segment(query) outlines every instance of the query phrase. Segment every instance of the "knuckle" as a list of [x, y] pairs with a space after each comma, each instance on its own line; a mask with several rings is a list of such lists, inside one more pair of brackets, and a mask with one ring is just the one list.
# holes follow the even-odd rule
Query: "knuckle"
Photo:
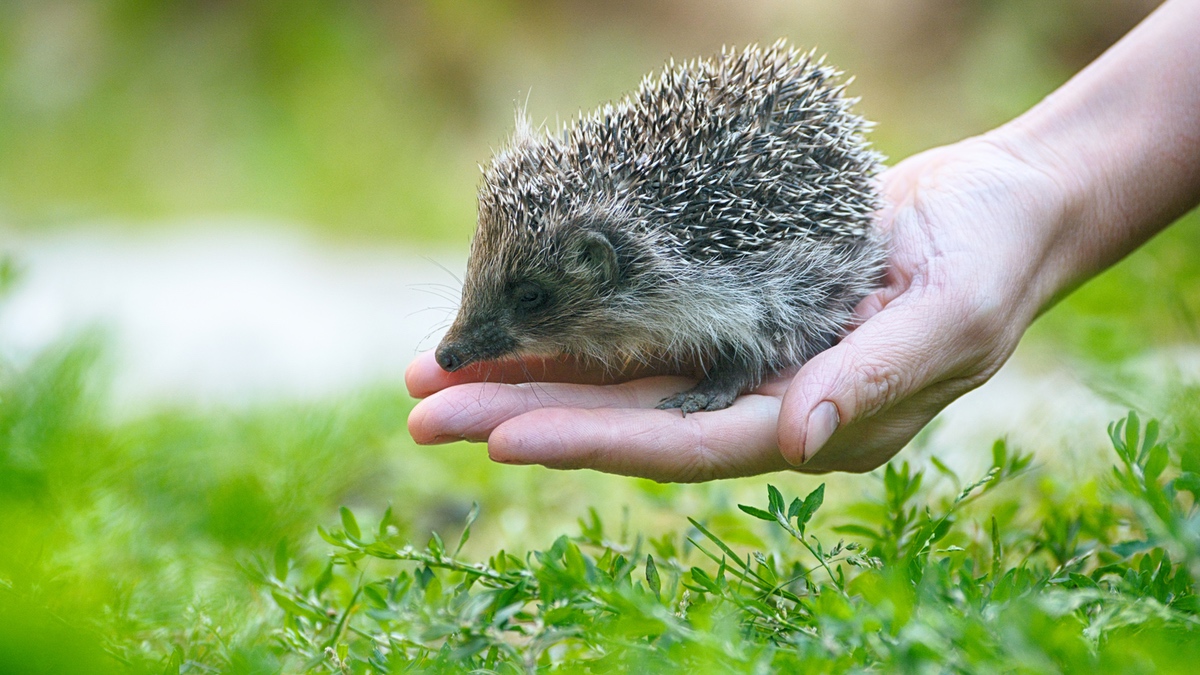
[[861, 363], [858, 368], [858, 380], [855, 389], [855, 409], [853, 417], [857, 418], [874, 416], [888, 407], [896, 400], [903, 388], [904, 377], [893, 365], [873, 360], [868, 360]]

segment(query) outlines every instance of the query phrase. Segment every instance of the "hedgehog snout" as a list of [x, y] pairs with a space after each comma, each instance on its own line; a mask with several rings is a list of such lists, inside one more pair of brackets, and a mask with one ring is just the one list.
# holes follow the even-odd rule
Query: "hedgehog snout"
[[446, 344], [442, 343], [437, 349], [435, 353], [435, 357], [438, 364], [442, 369], [448, 372], [453, 372], [461, 368], [467, 362], [467, 358], [457, 344]]
[[494, 322], [488, 322], [471, 328], [456, 330], [452, 329], [442, 341], [435, 352], [435, 358], [440, 367], [447, 372], [453, 372], [478, 361], [491, 360], [511, 355], [515, 351], [517, 343], [508, 332]]

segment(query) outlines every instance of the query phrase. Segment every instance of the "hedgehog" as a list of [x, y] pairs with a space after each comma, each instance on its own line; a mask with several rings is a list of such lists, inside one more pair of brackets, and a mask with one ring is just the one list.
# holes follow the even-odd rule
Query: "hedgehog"
[[525, 357], [570, 357], [614, 371], [639, 363], [699, 377], [695, 386], [663, 400], [657, 407], [691, 413], [724, 409], [768, 378], [799, 365], [836, 342], [849, 327], [856, 304], [880, 284], [884, 268], [884, 242], [871, 226], [879, 201], [873, 182], [882, 160], [864, 138], [870, 124], [854, 113], [840, 73], [810, 52], [803, 53], [781, 41], [767, 48], [755, 46], [681, 64], [670, 61], [658, 76], [646, 75], [637, 91], [553, 132], [534, 129], [520, 112], [514, 137], [484, 168], [478, 196], [478, 226], [472, 241], [458, 314], [434, 354], [442, 370], [455, 371], [473, 363]]

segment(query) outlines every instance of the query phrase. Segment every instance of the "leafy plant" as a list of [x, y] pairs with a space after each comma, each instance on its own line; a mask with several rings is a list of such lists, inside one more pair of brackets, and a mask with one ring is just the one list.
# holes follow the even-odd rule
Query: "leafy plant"
[[[978, 481], [963, 481], [941, 462], [923, 469], [898, 461], [869, 476], [810, 486], [796, 495], [769, 485], [762, 503], [723, 506], [723, 485], [688, 488], [690, 519], [659, 489], [658, 515], [670, 522], [606, 523], [613, 496], [581, 518], [574, 536], [551, 536], [529, 551], [497, 550], [493, 513], [535, 513], [536, 490], [514, 491], [510, 482], [533, 472], [472, 476], [462, 455], [413, 468], [422, 455], [407, 450], [404, 469], [379, 476], [402, 425], [405, 398], [385, 392], [350, 406], [203, 414], [170, 413], [116, 425], [103, 419], [95, 367], [96, 345], [86, 341], [47, 352], [29, 365], [0, 373], [0, 672], [261, 673], [512, 672], [845, 672], [1190, 672], [1199, 658], [1197, 580], [1200, 576], [1200, 452], [1186, 408], [1167, 426], [1131, 414], [1108, 429], [1117, 466], [1082, 483], [1067, 483], [1000, 440], [992, 447], [992, 466]], [[460, 526], [420, 526], [446, 490], [463, 486], [484, 505], [458, 510]], [[391, 497], [397, 506], [367, 520], [365, 505]], [[548, 513], [542, 531], [561, 532], [561, 528]], [[359, 508], [332, 506], [352, 493]]]
[[[695, 518], [681, 548], [670, 537], [613, 541], [593, 510], [579, 537], [558, 537], [548, 549], [520, 555], [499, 551], [481, 563], [459, 557], [479, 512], [473, 509], [452, 552], [436, 533], [423, 548], [401, 543], [389, 523], [391, 512], [368, 534], [344, 508], [339, 529], [319, 532], [334, 550], [317, 575], [303, 575], [281, 548], [273, 563], [253, 566], [253, 576], [273, 596], [283, 616], [274, 633], [280, 651], [317, 672], [760, 672], [763, 668], [802, 672], [857, 670], [1056, 672], [1084, 667], [1117, 673], [1152, 664], [1157, 670], [1185, 669], [1200, 653], [1200, 609], [1195, 588], [1196, 472], [1183, 470], [1158, 438], [1158, 423], [1141, 426], [1135, 413], [1109, 428], [1119, 459], [1110, 495], [1122, 502], [1119, 517], [1095, 519], [1088, 504], [1044, 503], [1040, 537], [1001, 531], [999, 516], [1010, 502], [997, 496], [1010, 486], [1009, 501], [1029, 487], [1030, 459], [996, 443], [992, 468], [980, 479], [940, 499], [928, 483], [958, 481], [944, 465], [932, 480], [906, 463], [886, 467], [865, 519], [821, 530], [812, 526], [824, 500], [825, 485], [789, 502], [775, 486], [768, 486], [766, 506], [738, 505], [742, 512], [786, 534], [783, 544], [767, 551], [738, 549]], [[832, 543], [825, 531], [850, 537]]]

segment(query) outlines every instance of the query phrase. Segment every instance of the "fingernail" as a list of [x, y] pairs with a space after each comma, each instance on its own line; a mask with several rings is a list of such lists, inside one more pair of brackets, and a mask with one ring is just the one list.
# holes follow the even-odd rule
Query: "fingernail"
[[823, 400], [810, 414], [807, 423], [807, 429], [802, 463], [806, 463], [812, 459], [828, 441], [836, 430], [840, 422], [840, 418], [837, 407], [831, 402]]
[[500, 464], [516, 466], [521, 466], [530, 464], [530, 462], [517, 458], [505, 456], [499, 456], [492, 452], [491, 448], [489, 448], [489, 458], [493, 461]]
[[465, 436], [465, 435], [450, 434], [448, 435], [435, 435], [429, 444], [447, 444], [457, 442], [464, 442], [476, 444], [481, 443], [485, 443], [486, 439], [478, 439]]
[[511, 458], [504, 458], [500, 459], [496, 458], [491, 458], [494, 462], [506, 465], [515, 466], [524, 466], [530, 464], [527, 462]]

